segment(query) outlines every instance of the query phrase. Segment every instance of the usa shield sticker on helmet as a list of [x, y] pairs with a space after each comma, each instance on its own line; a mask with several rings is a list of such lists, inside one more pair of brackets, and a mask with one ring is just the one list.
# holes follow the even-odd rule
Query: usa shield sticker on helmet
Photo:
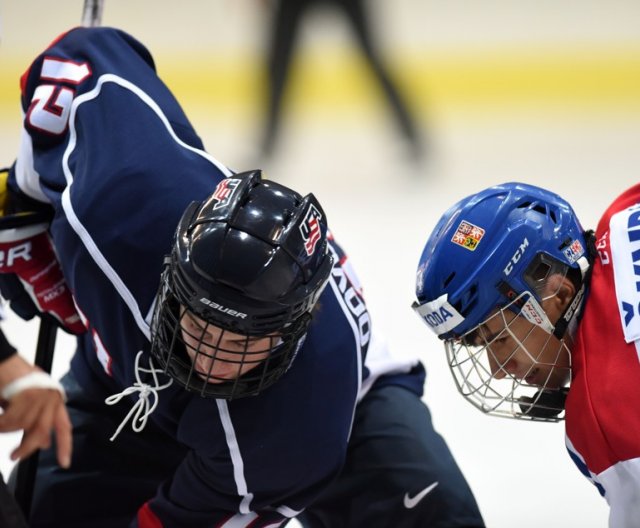
[[229, 202], [239, 184], [243, 180], [232, 178], [228, 178], [221, 181], [217, 186], [212, 196], [217, 202], [213, 207], [214, 210], [221, 208], [227, 205]]
[[570, 244], [567, 248], [563, 249], [563, 252], [569, 262], [572, 264], [578, 260], [584, 253], [584, 249], [580, 241], [576, 239]]
[[454, 234], [451, 240], [452, 242], [465, 248], [471, 251], [474, 251], [484, 235], [485, 230], [481, 228], [463, 220], [461, 221]]
[[310, 256], [314, 253], [317, 242], [319, 241], [321, 236], [320, 221], [322, 219], [322, 215], [314, 205], [310, 204], [303, 220], [299, 227], [304, 243], [305, 250], [308, 256]]

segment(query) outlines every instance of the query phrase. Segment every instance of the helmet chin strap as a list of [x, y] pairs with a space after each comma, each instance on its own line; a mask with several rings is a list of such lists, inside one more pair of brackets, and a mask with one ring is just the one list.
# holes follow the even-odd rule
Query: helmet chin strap
[[533, 418], [548, 419], [555, 419], [560, 413], [564, 411], [565, 403], [569, 389], [567, 388], [561, 388], [559, 389], [542, 389], [536, 393], [533, 397], [521, 397], [519, 401], [519, 405], [522, 413]]
[[581, 314], [587, 289], [589, 285], [592, 271], [591, 263], [597, 254], [594, 232], [591, 230], [584, 233], [585, 238], [587, 245], [587, 253], [588, 257], [584, 255], [577, 260], [581, 273], [581, 286], [572, 300], [565, 309], [556, 323], [553, 334], [557, 339], [562, 339], [569, 328], [574, 327]]
[[581, 311], [587, 286], [587, 282], [583, 281], [580, 288], [569, 304], [563, 312], [555, 325], [553, 335], [558, 339], [563, 339], [568, 328], [576, 325], [573, 325]]
[[[580, 288], [560, 317], [552, 334], [558, 339], [562, 339], [568, 330], [571, 335], [582, 312], [586, 292], [589, 285], [592, 271], [591, 263], [597, 254], [594, 231], [590, 230], [584, 233], [587, 244], [588, 257], [582, 256], [577, 262], [580, 268], [582, 280]], [[549, 419], [556, 418], [564, 409], [569, 390], [568, 386], [557, 389], [541, 389], [532, 398], [526, 397], [520, 398], [520, 406], [522, 413], [534, 418]]]

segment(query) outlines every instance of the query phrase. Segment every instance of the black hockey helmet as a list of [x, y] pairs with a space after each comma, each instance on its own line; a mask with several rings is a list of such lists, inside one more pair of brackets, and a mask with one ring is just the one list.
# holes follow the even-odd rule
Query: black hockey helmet
[[166, 258], [152, 324], [152, 355], [177, 382], [203, 396], [231, 399], [256, 394], [279, 379], [289, 367], [303, 341], [313, 308], [328, 280], [334, 261], [328, 249], [326, 218], [321, 206], [312, 194], [303, 197], [287, 187], [261, 178], [261, 172], [257, 170], [234, 175], [222, 181], [204, 202], [193, 202], [186, 210], [178, 225], [171, 252]]

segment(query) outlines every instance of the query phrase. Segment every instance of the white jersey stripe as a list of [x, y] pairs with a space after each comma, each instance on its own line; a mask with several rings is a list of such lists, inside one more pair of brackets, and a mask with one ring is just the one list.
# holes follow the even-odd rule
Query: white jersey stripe
[[95, 87], [90, 91], [77, 97], [72, 103], [69, 121], [69, 142], [62, 158], [62, 166], [67, 182], [67, 186], [62, 195], [62, 205], [70, 225], [78, 235], [96, 263], [112, 283], [129, 308], [139, 328], [148, 339], [150, 339], [149, 325], [136, 302], [132, 294], [100, 251], [90, 235], [76, 215], [70, 197], [70, 193], [73, 182], [73, 174], [69, 166], [69, 159], [76, 146], [77, 136], [75, 125], [75, 119], [79, 106], [99, 96], [103, 86], [107, 83], [114, 83], [138, 96], [144, 103], [152, 109], [159, 118], [172, 138], [181, 146], [201, 156], [211, 162], [228, 177], [232, 172], [214, 158], [207, 153], [188, 145], [178, 138], [160, 107], [141, 89], [123, 78], [112, 74], [106, 74], [100, 77]]
[[239, 514], [235, 515], [219, 527], [222, 528], [245, 528], [249, 526], [258, 518], [257, 514], [252, 512], [248, 514]]
[[286, 506], [281, 506], [276, 509], [276, 510], [283, 515], [288, 518], [292, 518], [295, 517], [304, 511], [305, 510], [294, 510]]
[[[244, 528], [248, 527], [253, 524], [255, 520], [260, 517], [255, 513], [251, 513], [246, 515], [240, 514], [234, 516], [230, 519], [220, 526], [220, 528]], [[283, 521], [276, 521], [276, 522], [266, 525], [262, 528], [277, 528], [282, 525]]]
[[234, 478], [236, 485], [238, 495], [242, 497], [241, 503], [239, 508], [240, 513], [247, 514], [251, 512], [250, 508], [250, 504], [253, 498], [253, 494], [248, 492], [248, 490], [244, 474], [244, 465], [234, 428], [231, 420], [227, 402], [226, 400], [217, 399], [216, 401], [224, 430], [226, 439], [233, 465], [234, 471]]
[[[247, 526], [258, 517], [250, 508], [254, 495], [249, 492], [244, 474], [244, 464], [233, 425], [231, 420], [227, 402], [224, 400], [216, 400], [228, 447], [232, 461], [234, 470], [234, 478], [238, 495], [242, 497], [239, 509], [240, 514], [235, 516], [222, 526], [226, 528]], [[300, 514], [304, 510], [295, 510], [286, 506], [280, 506], [276, 510], [287, 518], [292, 518]], [[280, 526], [281, 523], [272, 524], [273, 527]]]
[[51, 203], [40, 187], [40, 176], [34, 167], [32, 138], [23, 127], [21, 131], [21, 137], [18, 155], [16, 160], [15, 171], [16, 181], [21, 191], [36, 200], [46, 203]]
[[[335, 296], [339, 303], [352, 330], [354, 337], [354, 343], [357, 350], [357, 394], [360, 393], [362, 381], [362, 356], [360, 342], [360, 335], [357, 322], [346, 305], [339, 287], [334, 277], [331, 275], [329, 282]], [[355, 400], [352, 412], [352, 416], [349, 431], [349, 437], [351, 432], [355, 416], [356, 406], [357, 400]]]

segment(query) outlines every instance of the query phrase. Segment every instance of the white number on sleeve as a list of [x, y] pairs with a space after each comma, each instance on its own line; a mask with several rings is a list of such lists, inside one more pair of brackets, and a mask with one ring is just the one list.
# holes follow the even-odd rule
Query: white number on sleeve
[[65, 131], [67, 124], [71, 106], [74, 96], [74, 91], [69, 88], [50, 85], [41, 85], [35, 90], [31, 105], [26, 116], [28, 124], [32, 127], [52, 134], [59, 135]]
[[75, 90], [67, 85], [77, 85], [91, 75], [91, 71], [87, 63], [79, 63], [52, 58], [45, 58], [42, 65], [40, 78], [44, 80], [57, 83], [55, 84], [44, 84], [37, 87], [32, 98], [26, 117], [26, 122], [29, 126], [46, 133], [59, 135], [65, 132], [71, 107], [75, 94]]

